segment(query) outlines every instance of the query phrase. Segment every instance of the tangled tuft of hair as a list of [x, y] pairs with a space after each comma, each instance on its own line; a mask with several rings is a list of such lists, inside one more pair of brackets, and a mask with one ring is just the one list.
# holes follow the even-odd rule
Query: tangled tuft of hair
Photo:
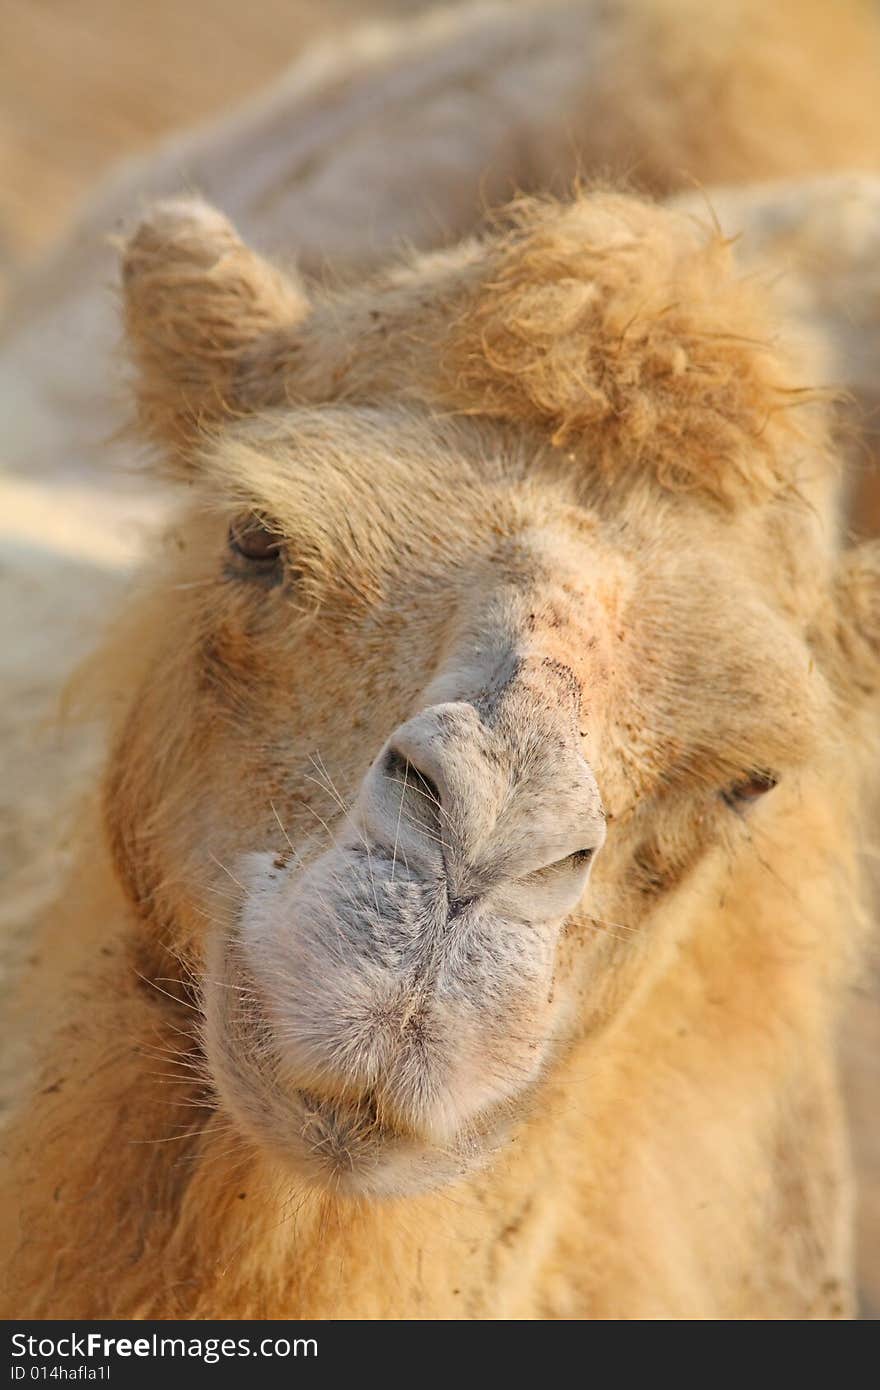
[[585, 195], [566, 207], [530, 198], [513, 206], [510, 231], [493, 246], [480, 292], [469, 298], [450, 330], [445, 359], [453, 396], [467, 412], [550, 425], [556, 446], [587, 448], [591, 465], [612, 480], [624, 470], [653, 468], [661, 485], [676, 490], [700, 490], [727, 504], [762, 500], [792, 483], [792, 456], [802, 435], [791, 406], [821, 403], [823, 393], [803, 387], [804, 365], [775, 341], [766, 310], [766, 289], [733, 273], [728, 240], [698, 221], [622, 194]]

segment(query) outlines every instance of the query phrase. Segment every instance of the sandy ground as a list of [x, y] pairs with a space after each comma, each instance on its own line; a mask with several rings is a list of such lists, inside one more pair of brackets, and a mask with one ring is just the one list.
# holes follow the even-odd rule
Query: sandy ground
[[[119, 157], [148, 147], [166, 132], [216, 114], [260, 87], [288, 64], [305, 43], [359, 18], [384, 17], [420, 8], [416, 0], [261, 0], [250, 7], [224, 0], [71, 0], [0, 0], [0, 287], [54, 238], [99, 176]], [[65, 808], [100, 756], [99, 736], [80, 730], [68, 735], [53, 722], [58, 693], [73, 665], [91, 645], [128, 578], [150, 516], [144, 508], [144, 528], [119, 523], [120, 512], [100, 496], [73, 489], [47, 524], [38, 491], [21, 478], [0, 480], [0, 738], [8, 796], [0, 797], [0, 875], [13, 887], [0, 904], [0, 955], [10, 964], [28, 952], [27, 923], [48, 902], [70, 850]], [[848, 1083], [861, 1181], [861, 1278], [866, 1316], [880, 1316], [880, 1123], [876, 1122], [880, 1050], [880, 1008], [869, 979], [850, 999], [846, 1044]], [[62, 633], [42, 625], [48, 572], [66, 607]]]

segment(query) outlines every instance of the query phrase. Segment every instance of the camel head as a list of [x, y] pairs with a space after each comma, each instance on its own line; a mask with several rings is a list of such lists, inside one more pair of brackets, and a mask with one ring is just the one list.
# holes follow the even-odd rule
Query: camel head
[[392, 1195], [441, 1184], [486, 1161], [530, 1108], [565, 1050], [615, 1024], [709, 903], [749, 898], [761, 845], [796, 842], [801, 807], [822, 789], [854, 739], [854, 710], [877, 686], [880, 566], [872, 550], [840, 553], [833, 509], [836, 483], [823, 403], [807, 390], [807, 349], [783, 347], [760, 286], [738, 279], [725, 243], [691, 219], [627, 197], [596, 192], [568, 205], [523, 203], [482, 238], [445, 253], [411, 259], [370, 283], [315, 294], [246, 250], [222, 215], [195, 201], [159, 205], [128, 241], [122, 267], [139, 423], [187, 494], [127, 649], [129, 687], [106, 782], [107, 820], [119, 875], [139, 913], [138, 948], [157, 978], [185, 959], [205, 1018], [200, 1043], [219, 1105], [249, 1139], [309, 1182], [343, 1192]]

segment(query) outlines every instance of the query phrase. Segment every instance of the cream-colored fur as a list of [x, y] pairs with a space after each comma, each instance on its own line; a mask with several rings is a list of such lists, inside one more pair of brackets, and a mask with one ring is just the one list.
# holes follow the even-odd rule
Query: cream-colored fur
[[[568, 206], [526, 203], [486, 237], [317, 299], [243, 249], [224, 220], [199, 203], [161, 206], [127, 244], [126, 304], [143, 426], [196, 490], [146, 596], [100, 667], [116, 730], [103, 811], [114, 859], [93, 846], [59, 910], [39, 988], [60, 1015], [41, 1086], [11, 1135], [9, 1252], [15, 1312], [72, 1316], [838, 1316], [850, 1308], [849, 1188], [833, 1064], [834, 1011], [859, 939], [858, 780], [878, 677], [878, 559], [873, 547], [841, 555], [835, 512], [838, 482], [823, 404], [812, 391], [822, 354], [786, 326], [767, 286], [745, 282], [713, 228], [624, 195], [593, 191]], [[283, 540], [284, 561], [255, 571], [226, 538], [253, 511]], [[771, 771], [780, 784], [748, 810], [736, 789]], [[443, 725], [450, 745], [436, 768], [423, 765]], [[598, 850], [586, 884], [570, 854]], [[609, 820], [603, 843], [595, 792]]]

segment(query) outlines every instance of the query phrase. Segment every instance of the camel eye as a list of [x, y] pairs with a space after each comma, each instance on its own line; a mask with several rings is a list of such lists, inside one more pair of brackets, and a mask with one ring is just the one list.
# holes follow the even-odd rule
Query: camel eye
[[779, 781], [775, 774], [766, 770], [755, 770], [733, 784], [721, 793], [723, 800], [734, 809], [743, 809], [773, 789]]
[[262, 574], [266, 575], [280, 568], [282, 553], [282, 538], [267, 519], [257, 514], [248, 514], [233, 521], [229, 528], [228, 539], [229, 547], [234, 556]]

